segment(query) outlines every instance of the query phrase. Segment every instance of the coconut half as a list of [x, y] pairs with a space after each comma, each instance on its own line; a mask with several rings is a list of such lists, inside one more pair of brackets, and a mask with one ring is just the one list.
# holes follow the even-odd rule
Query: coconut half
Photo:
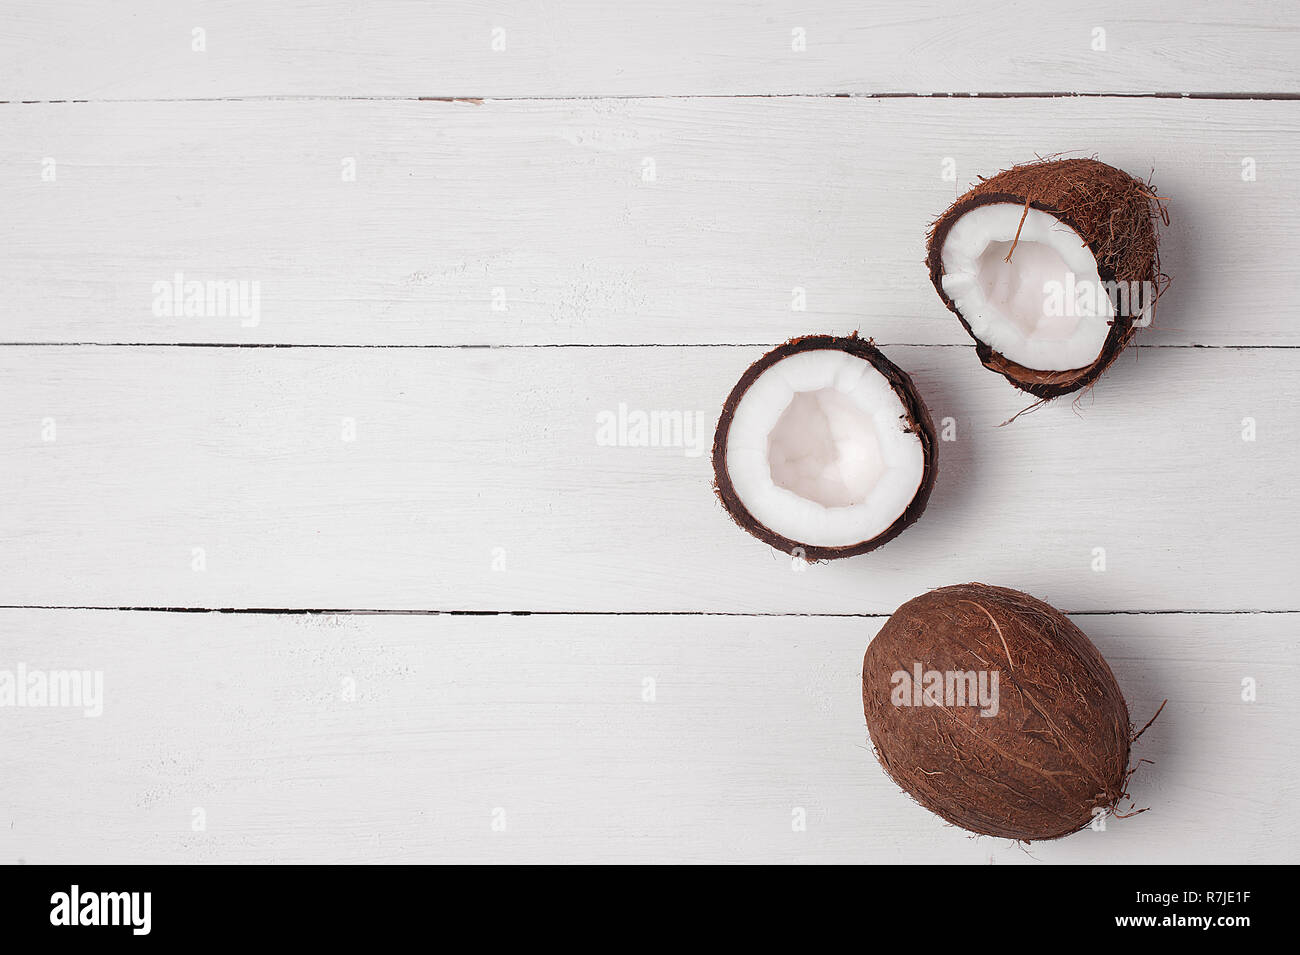
[[867, 341], [854, 337], [811, 336], [794, 340], [772, 350], [748, 368], [725, 402], [715, 435], [713, 450], [715, 489], [726, 510], [743, 529], [776, 549], [812, 560], [852, 556], [870, 551], [889, 541], [918, 518], [926, 505], [937, 472], [935, 435], [931, 419], [910, 378]]
[[1109, 165], [1088, 158], [1037, 162], [1014, 167], [982, 182], [960, 198], [931, 226], [927, 262], [936, 291], [975, 341], [981, 362], [1025, 391], [1045, 399], [1076, 391], [1096, 381], [1133, 337], [1136, 326], [1147, 324], [1159, 292], [1160, 275], [1155, 219], [1165, 213], [1152, 187]]

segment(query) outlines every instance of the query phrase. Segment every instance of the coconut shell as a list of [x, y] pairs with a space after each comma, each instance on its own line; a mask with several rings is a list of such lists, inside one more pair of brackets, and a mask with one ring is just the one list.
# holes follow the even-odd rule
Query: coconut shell
[[[977, 354], [984, 366], [1002, 375], [1019, 389], [1047, 400], [1090, 386], [1105, 372], [1134, 337], [1135, 321], [1148, 306], [1153, 308], [1165, 277], [1160, 272], [1156, 220], [1166, 215], [1153, 187], [1114, 167], [1090, 158], [1040, 161], [1016, 166], [984, 180], [964, 194], [932, 224], [928, 237], [928, 267], [932, 283], [946, 306], [955, 313], [975, 342]], [[1116, 316], [1098, 357], [1087, 367], [1063, 371], [1046, 371], [1027, 368], [1004, 357], [978, 339], [943, 288], [942, 248], [950, 229], [959, 218], [978, 206], [996, 203], [1010, 203], [1046, 211], [1073, 229], [1083, 238], [1097, 261], [1099, 277], [1110, 293]], [[1153, 290], [1147, 301], [1140, 295], [1122, 311], [1119, 291], [1112, 283], [1125, 283], [1124, 287]]]
[[[869, 341], [854, 335], [847, 337], [816, 335], [793, 339], [767, 353], [747, 369], [726, 400], [715, 433], [712, 454], [715, 493], [730, 516], [745, 531], [776, 549], [812, 562], [859, 555], [875, 549], [893, 539], [920, 517], [929, 499], [937, 473], [937, 441], [932, 419], [910, 377], [887, 358]], [[884, 532], [869, 540], [842, 547], [822, 547], [794, 541], [766, 527], [749, 512], [734, 489], [727, 469], [726, 450], [730, 426], [736, 410], [749, 388], [766, 369], [780, 360], [798, 353], [818, 349], [837, 349], [864, 359], [885, 377], [901, 401], [906, 414], [905, 428], [920, 438], [924, 459], [923, 475], [918, 490], [902, 514]]]
[[[1113, 810], [1126, 792], [1131, 731], [1126, 703], [1107, 663], [1085, 634], [1058, 610], [1022, 592], [975, 583], [933, 590], [900, 606], [870, 644], [863, 665], [863, 704], [871, 740], [885, 772], [920, 804], [951, 823], [973, 832], [1024, 841], [1058, 838], [1090, 825], [1097, 810]], [[923, 671], [998, 671], [997, 714], [984, 716], [974, 705], [897, 705], [894, 673], [913, 673], [918, 663]]]

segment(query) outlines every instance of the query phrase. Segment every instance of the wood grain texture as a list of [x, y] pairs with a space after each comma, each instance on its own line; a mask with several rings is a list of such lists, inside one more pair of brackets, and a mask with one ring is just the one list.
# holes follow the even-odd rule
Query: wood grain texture
[[[250, 342], [346, 344], [775, 343], [806, 329], [846, 332], [862, 327], [884, 343], [964, 343], [968, 340], [933, 291], [923, 264], [927, 224], [972, 180], [1041, 153], [1095, 154], [1143, 178], [1153, 172], [1174, 217], [1161, 251], [1174, 282], [1144, 342], [1174, 344], [1300, 344], [1300, 239], [1292, 212], [1300, 203], [1300, 104], [1141, 100], [802, 100], [624, 101], [593, 103], [256, 103], [57, 105], [5, 108], [0, 147], [0, 201], [9, 224], [0, 269], [0, 325], [6, 342]], [[179, 274], [191, 281], [257, 281], [260, 311], [248, 322], [222, 314], [159, 314], [154, 286]], [[356, 182], [343, 182], [343, 159], [356, 159]], [[41, 179], [46, 157], [56, 161], [55, 182]], [[654, 161], [654, 181], [642, 181], [645, 160]], [[1243, 161], [1251, 162], [1255, 181], [1243, 181]]]
[[[887, 778], [869, 751], [860, 700], [861, 657], [880, 620], [665, 617], [310, 617], [6, 611], [0, 614], [7, 658], [35, 667], [103, 670], [104, 708], [98, 719], [67, 709], [7, 709], [0, 748], [7, 779], [0, 801], [0, 860], [7, 862], [655, 862], [970, 862], [975, 863], [1288, 862], [1300, 851], [1296, 763], [1283, 758], [1297, 729], [1296, 615], [1107, 615], [1076, 618], [1112, 665], [1139, 726], [1167, 696], [1171, 703], [1134, 749], [1145, 760], [1131, 783], [1132, 797], [1151, 812], [1024, 850], [1004, 840], [971, 837], [918, 807]], [[1257, 702], [1241, 702], [1245, 677], [1258, 684]], [[805, 810], [807, 831], [792, 831], [795, 809]], [[204, 812], [206, 830], [192, 831], [195, 808]], [[505, 831], [493, 831], [494, 810], [504, 810]]]
[[[708, 99], [704, 100], [503, 103], [317, 102], [97, 104], [0, 107], [0, 200], [7, 222], [0, 265], [0, 342], [226, 342], [347, 344], [778, 343], [794, 332], [868, 330], [882, 343], [966, 343], [964, 334], [934, 293], [923, 265], [926, 227], [969, 182], [1039, 153], [1094, 154], [1141, 177], [1153, 174], [1173, 217], [1162, 246], [1164, 267], [1175, 279], [1144, 342], [1161, 344], [1300, 345], [1300, 238], [1292, 211], [1300, 205], [1300, 103], [1120, 100], [978, 100]], [[154, 286], [179, 274], [189, 280], [258, 282], [256, 321], [221, 314], [159, 315]], [[41, 179], [46, 158], [55, 161], [55, 181]], [[355, 160], [356, 182], [342, 180], [348, 158]]]
[[[1066, 610], [1294, 610], [1300, 495], [1291, 472], [1300, 435], [1298, 350], [1150, 349], [1132, 351], [1077, 405], [1061, 401], [1000, 428], [1028, 400], [979, 364], [970, 348], [893, 347], [885, 353], [913, 376], [940, 432], [938, 480], [927, 511], [904, 535], [873, 554], [795, 572], [798, 565], [736, 529], [712, 495], [708, 447], [721, 402], [760, 348], [234, 349], [58, 346], [0, 350], [0, 437], [9, 461], [0, 478], [4, 547], [0, 552], [0, 604], [19, 605], [594, 611], [885, 612], [926, 589], [976, 579], [1026, 590]], [[662, 434], [658, 446], [618, 446], [617, 418], [658, 411], [682, 413], [682, 432]], [[206, 570], [191, 569], [195, 547], [205, 550]], [[1255, 441], [1242, 440], [1245, 419], [1254, 419]], [[1092, 570], [1102, 547], [1106, 571]]]
[[[1300, 314], [1300, 107], [1295, 66], [1300, 7], [1270, 2], [931, 0], [613, 4], [584, 0], [511, 3], [136, 0], [121, 4], [6, 0], [0, 27], [0, 667], [101, 670], [107, 699], [98, 719], [65, 709], [0, 709], [0, 862], [1287, 862], [1300, 854], [1296, 704]], [[1152, 812], [1028, 851], [946, 827], [896, 789], [870, 756], [859, 698], [860, 658], [880, 616], [919, 592], [968, 579], [1017, 587], [1071, 611], [1112, 665], [1136, 720], [1171, 702], [1140, 743], [1132, 795]], [[924, 228], [971, 180], [1037, 154], [1094, 155], [1157, 183], [1173, 217], [1161, 250], [1174, 282], [1150, 330], [1095, 390], [998, 428], [1027, 402], [979, 362], [926, 280]], [[927, 515], [878, 554], [806, 569], [733, 527], [711, 494], [707, 446], [721, 401], [748, 363], [790, 335], [858, 329], [913, 375], [942, 433], [939, 480]], [[258, 317], [157, 314], [155, 284], [185, 279], [258, 283]], [[687, 447], [633, 447], [600, 440], [601, 415], [682, 413]], [[59, 609], [79, 606], [541, 611], [530, 615], [200, 613]], [[916, 98], [952, 92], [1124, 94], [1095, 98]], [[405, 347], [273, 348], [168, 347], [195, 344]]]
[[[944, 0], [874, 0], [870, 3], [716, 0], [710, 3], [613, 4], [592, 0], [427, 3], [299, 0], [270, 4], [241, 0], [214, 5], [193, 0], [135, 0], [106, 7], [91, 0], [70, 0], [54, 5], [32, 0], [7, 0], [0, 19], [0, 88], [12, 99], [118, 99], [253, 96], [567, 96], [990, 91], [1297, 91], [1293, 44], [1300, 17], [1295, 5], [1264, 0], [1236, 0], [1229, 9], [1210, 0], [1098, 0], [1085, 6], [1063, 0], [977, 0], [956, 5]], [[194, 52], [194, 29], [204, 29], [204, 52]]]

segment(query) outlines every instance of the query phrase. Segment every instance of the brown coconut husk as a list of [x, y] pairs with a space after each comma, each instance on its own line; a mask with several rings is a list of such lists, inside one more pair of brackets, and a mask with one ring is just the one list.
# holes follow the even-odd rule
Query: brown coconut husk
[[[1042, 399], [1051, 399], [1092, 385], [1111, 365], [1133, 338], [1136, 320], [1147, 308], [1154, 312], [1156, 301], [1168, 282], [1159, 264], [1157, 219], [1167, 226], [1167, 213], [1154, 187], [1096, 159], [1048, 159], [1015, 166], [979, 183], [962, 196], [932, 224], [928, 237], [927, 267], [937, 293], [975, 341], [977, 354], [984, 366], [1003, 375], [1016, 387]], [[1087, 367], [1064, 371], [1045, 371], [1026, 368], [999, 354], [977, 338], [942, 288], [942, 247], [950, 229], [960, 217], [978, 206], [993, 203], [1011, 203], [1048, 212], [1075, 230], [1083, 238], [1096, 259], [1100, 278], [1105, 283], [1150, 283], [1131, 287], [1152, 289], [1152, 293], [1129, 302], [1126, 314], [1121, 314], [1118, 290], [1109, 285], [1116, 316], [1098, 357]], [[1007, 261], [1015, 254], [1014, 242]]]
[[[927, 409], [910, 377], [881, 353], [870, 340], [860, 339], [855, 331], [850, 337], [815, 335], [793, 339], [767, 353], [747, 369], [726, 400], [717, 425], [712, 453], [715, 493], [732, 519], [748, 533], [776, 549], [812, 562], [859, 555], [875, 549], [893, 539], [920, 517], [929, 499], [937, 473], [937, 442], [933, 423]], [[734, 414], [742, 398], [761, 373], [777, 362], [797, 353], [819, 349], [841, 350], [866, 360], [887, 379], [906, 411], [905, 429], [917, 435], [922, 443], [924, 459], [923, 477], [917, 492], [905, 510], [886, 531], [869, 540], [842, 547], [820, 547], [792, 540], [772, 530], [757, 520], [742, 503], [730, 479], [726, 458], [727, 439]]]
[[[1098, 810], [1113, 814], [1126, 794], [1132, 736], [1127, 706], [1110, 668], [1087, 636], [1057, 609], [1022, 592], [975, 583], [937, 589], [904, 603], [891, 617], [867, 649], [863, 667], [863, 704], [871, 740], [886, 772], [920, 804], [950, 822], [973, 832], [1025, 841], [1057, 838], [1090, 826]], [[999, 712], [983, 717], [976, 706], [895, 706], [892, 676], [899, 669], [911, 673], [916, 662], [926, 671], [999, 671]]]

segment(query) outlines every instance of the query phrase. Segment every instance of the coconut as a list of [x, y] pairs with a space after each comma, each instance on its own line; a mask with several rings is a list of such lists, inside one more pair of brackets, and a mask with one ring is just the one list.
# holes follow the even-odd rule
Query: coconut
[[765, 355], [748, 368], [725, 402], [712, 446], [716, 493], [733, 520], [753, 536], [779, 550], [813, 561], [863, 554], [891, 540], [921, 516], [937, 473], [935, 432], [930, 416], [910, 378], [869, 342], [852, 337], [811, 336], [792, 340]]
[[1093, 158], [1042, 161], [1016, 166], [981, 182], [958, 199], [930, 228], [927, 265], [936, 291], [975, 341], [979, 360], [1021, 389], [1045, 400], [1094, 384], [1131, 340], [1137, 324], [1148, 324], [1164, 278], [1159, 267], [1156, 220], [1166, 215], [1153, 187]]
[[871, 740], [885, 772], [921, 805], [950, 822], [973, 832], [1025, 841], [1057, 838], [1089, 826], [1097, 814], [1113, 812], [1125, 794], [1131, 741], [1128, 708], [1108, 664], [1085, 634], [1058, 610], [1022, 592], [975, 583], [932, 590], [901, 605], [870, 644], [863, 664], [863, 703]]

